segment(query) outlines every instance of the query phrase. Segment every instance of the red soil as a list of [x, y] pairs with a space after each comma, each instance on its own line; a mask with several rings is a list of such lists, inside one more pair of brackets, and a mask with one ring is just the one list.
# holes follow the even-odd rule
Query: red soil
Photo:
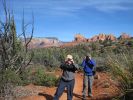
[[[116, 96], [117, 94], [118, 96], [118, 89], [116, 85], [110, 78], [108, 74], [104, 73], [99, 73], [97, 74], [101, 77], [99, 79], [95, 79], [94, 81], [93, 88], [93, 97], [91, 98], [88, 97], [87, 100], [111, 100], [111, 98]], [[42, 86], [41, 88], [37, 89], [36, 88], [40, 86], [31, 85], [27, 85], [29, 86], [26, 86], [23, 88], [32, 89], [38, 93], [38, 95], [33, 95], [25, 97], [17, 98], [17, 100], [52, 100], [55, 92], [56, 91], [56, 87], [50, 87], [52, 88]], [[82, 87], [83, 81], [82, 83], [83, 77], [82, 73], [76, 73], [76, 77], [75, 86], [73, 94], [73, 100], [82, 100]], [[65, 90], [63, 94], [60, 98], [60, 100], [67, 100], [67, 95]], [[105, 85], [108, 84], [107, 86]]]

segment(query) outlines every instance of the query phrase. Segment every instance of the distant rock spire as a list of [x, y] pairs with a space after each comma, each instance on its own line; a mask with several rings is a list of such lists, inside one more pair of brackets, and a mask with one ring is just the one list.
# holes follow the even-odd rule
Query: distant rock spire
[[74, 41], [78, 42], [82, 42], [86, 40], [86, 38], [79, 33], [75, 35], [75, 37]]

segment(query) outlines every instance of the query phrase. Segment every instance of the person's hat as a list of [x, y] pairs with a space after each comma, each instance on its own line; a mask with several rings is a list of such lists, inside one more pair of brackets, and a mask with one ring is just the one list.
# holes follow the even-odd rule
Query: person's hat
[[71, 59], [69, 60], [73, 60], [73, 56], [71, 55], [67, 55], [66, 60]]

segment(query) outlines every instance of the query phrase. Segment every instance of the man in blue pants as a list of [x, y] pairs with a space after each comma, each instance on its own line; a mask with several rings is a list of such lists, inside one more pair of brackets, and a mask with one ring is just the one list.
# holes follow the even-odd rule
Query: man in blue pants
[[60, 67], [63, 71], [60, 81], [59, 85], [54, 96], [53, 100], [59, 100], [59, 98], [62, 94], [65, 88], [67, 88], [67, 100], [72, 100], [73, 95], [73, 91], [75, 82], [75, 71], [79, 68], [77, 67], [79, 66], [74, 63], [72, 55], [67, 55], [66, 61], [62, 64], [61, 65]]
[[85, 58], [82, 63], [82, 65], [84, 72], [83, 85], [83, 99], [86, 99], [87, 86], [88, 84], [88, 96], [90, 97], [94, 96], [92, 95], [92, 91], [93, 79], [94, 81], [93, 75], [95, 74], [95, 70], [93, 69], [95, 69], [95, 65], [96, 65], [94, 60], [92, 59], [90, 54], [87, 54]]

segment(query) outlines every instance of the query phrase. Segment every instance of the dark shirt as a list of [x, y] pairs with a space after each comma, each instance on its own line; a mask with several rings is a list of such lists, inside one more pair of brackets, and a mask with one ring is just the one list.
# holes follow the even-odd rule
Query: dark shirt
[[75, 77], [75, 71], [79, 68], [77, 64], [70, 64], [64, 63], [62, 64], [61, 64], [60, 68], [63, 70], [62, 77], [64, 80], [69, 81], [74, 79]]

